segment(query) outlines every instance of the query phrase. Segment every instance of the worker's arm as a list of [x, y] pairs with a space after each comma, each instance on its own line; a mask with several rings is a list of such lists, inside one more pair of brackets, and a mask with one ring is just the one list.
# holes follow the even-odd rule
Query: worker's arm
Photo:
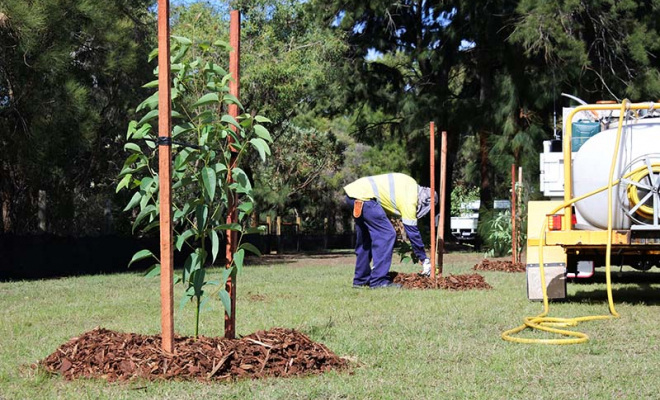
[[407, 236], [410, 241], [412, 247], [415, 254], [420, 261], [424, 261], [427, 257], [424, 249], [424, 245], [418, 227], [415, 225], [409, 225], [404, 223], [404, 227]]

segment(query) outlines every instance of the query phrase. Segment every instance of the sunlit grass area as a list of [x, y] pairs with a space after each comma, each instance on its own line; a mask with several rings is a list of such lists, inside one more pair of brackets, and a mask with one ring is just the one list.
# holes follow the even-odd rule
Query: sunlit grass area
[[[159, 282], [131, 273], [0, 284], [0, 399], [106, 399], [200, 399], [204, 398], [247, 399], [589, 399], [598, 398], [657, 399], [660, 388], [660, 327], [657, 322], [660, 279], [653, 273], [614, 276], [614, 296], [620, 319], [584, 323], [576, 328], [592, 337], [587, 344], [567, 346], [520, 345], [502, 341], [500, 333], [521, 323], [523, 317], [536, 315], [543, 309], [540, 303], [525, 299], [525, 274], [480, 272], [494, 288], [488, 291], [432, 291], [352, 289], [351, 282], [353, 267], [349, 256], [342, 262], [287, 263], [248, 266], [238, 280], [237, 332], [242, 335], [277, 326], [298, 329], [354, 363], [353, 373], [334, 373], [304, 378], [271, 379], [212, 384], [189, 382], [151, 382], [109, 383], [99, 380], [65, 381], [58, 376], [49, 376], [30, 367], [70, 338], [97, 327], [148, 334], [159, 334]], [[591, 283], [569, 284], [570, 300], [551, 304], [551, 316], [565, 317], [608, 314], [603, 278]], [[201, 333], [207, 336], [221, 336], [224, 323], [219, 301], [202, 314]], [[175, 309], [176, 333], [191, 336], [193, 329], [193, 308]], [[471, 273], [479, 254], [445, 265], [445, 273]], [[398, 264], [393, 269], [410, 273], [417, 268]], [[525, 337], [544, 337], [539, 334], [525, 333]]]

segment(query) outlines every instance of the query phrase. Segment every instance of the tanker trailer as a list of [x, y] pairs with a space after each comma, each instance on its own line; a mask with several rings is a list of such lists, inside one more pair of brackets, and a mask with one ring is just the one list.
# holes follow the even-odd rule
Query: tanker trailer
[[[610, 265], [627, 265], [644, 272], [655, 266], [660, 268], [660, 115], [658, 103], [629, 103], [623, 112], [620, 104], [596, 104], [564, 109], [564, 135], [562, 140], [545, 141], [541, 161], [540, 186], [548, 201], [531, 201], [528, 206], [527, 277], [528, 299], [542, 300], [539, 264], [542, 256], [548, 298], [558, 299], [566, 297], [566, 278], [584, 279], [592, 277], [595, 269], [605, 265], [609, 237], [610, 247]], [[613, 185], [609, 189], [611, 172]]]

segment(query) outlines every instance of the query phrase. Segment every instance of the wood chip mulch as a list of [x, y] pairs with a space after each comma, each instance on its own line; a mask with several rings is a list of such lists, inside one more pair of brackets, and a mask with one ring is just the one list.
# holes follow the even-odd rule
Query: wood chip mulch
[[450, 275], [437, 278], [437, 284], [430, 277], [421, 276], [416, 273], [410, 273], [390, 272], [390, 277], [394, 283], [400, 284], [407, 289], [434, 289], [457, 290], [484, 289], [492, 289], [492, 286], [485, 282], [484, 277], [478, 274]]
[[483, 259], [480, 263], [474, 265], [473, 270], [490, 271], [496, 271], [513, 273], [526, 272], [526, 265], [523, 263], [514, 263], [511, 261], [491, 260], [487, 259]]
[[110, 381], [122, 381], [138, 378], [150, 380], [171, 379], [175, 380], [226, 381], [242, 378], [285, 377], [321, 373], [331, 370], [348, 369], [348, 361], [332, 353], [325, 345], [314, 342], [305, 335], [294, 330], [281, 328], [274, 328], [268, 331], [261, 331], [239, 339], [200, 337], [196, 340], [190, 337], [175, 337], [175, 355], [162, 352], [160, 335], [149, 336], [131, 333], [123, 333], [98, 328], [71, 339], [42, 361], [41, 365], [49, 372], [60, 374], [67, 380], [78, 378], [101, 378]]

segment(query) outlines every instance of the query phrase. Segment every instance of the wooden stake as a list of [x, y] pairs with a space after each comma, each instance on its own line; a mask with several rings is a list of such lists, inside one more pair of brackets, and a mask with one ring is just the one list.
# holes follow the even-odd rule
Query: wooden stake
[[439, 236], [438, 249], [438, 265], [439, 277], [442, 277], [444, 261], [444, 257], [445, 217], [446, 191], [447, 169], [447, 132], [442, 130], [441, 147], [441, 165], [440, 180], [441, 178], [440, 187], [440, 211], [438, 235]]
[[511, 204], [512, 226], [512, 262], [515, 263], [517, 258], [516, 257], [517, 248], [516, 229], [516, 168], [515, 164], [512, 164], [511, 169], [512, 189], [511, 190]]
[[435, 126], [433, 120], [430, 124], [430, 178], [431, 200], [431, 209], [430, 213], [431, 223], [430, 260], [431, 264], [431, 279], [435, 280], [436, 276], [436, 232], [435, 209]]
[[160, 246], [161, 278], [160, 282], [161, 304], [162, 349], [166, 352], [172, 353], [174, 349], [173, 294], [173, 251], [172, 242], [173, 238], [171, 222], [171, 146], [169, 142], [171, 134], [171, 99], [170, 66], [169, 21], [169, 0], [158, 0], [158, 57], [159, 75], [158, 79], [159, 97], [159, 117], [158, 121], [159, 149], [160, 225]]
[[[239, 99], [240, 87], [240, 12], [233, 9], [230, 13], [230, 45], [232, 49], [230, 53], [229, 68], [232, 79], [230, 82], [230, 93]], [[235, 339], [236, 286], [236, 278], [229, 277], [225, 288], [229, 295], [231, 301], [230, 314], [225, 312], [225, 338]], [[233, 261], [233, 255], [236, 249], [237, 236], [235, 231], [226, 230], [226, 256], [227, 262], [226, 267], [230, 268]], [[228, 225], [237, 221], [237, 203], [238, 199], [235, 193], [229, 203], [227, 221]], [[229, 115], [235, 118], [238, 116], [238, 106], [230, 103], [228, 111]], [[230, 146], [232, 153], [230, 162], [231, 168], [235, 167], [236, 159], [236, 153], [233, 147]], [[229, 172], [228, 179], [231, 183], [234, 179]], [[229, 135], [228, 140], [230, 144], [233, 143]]]

